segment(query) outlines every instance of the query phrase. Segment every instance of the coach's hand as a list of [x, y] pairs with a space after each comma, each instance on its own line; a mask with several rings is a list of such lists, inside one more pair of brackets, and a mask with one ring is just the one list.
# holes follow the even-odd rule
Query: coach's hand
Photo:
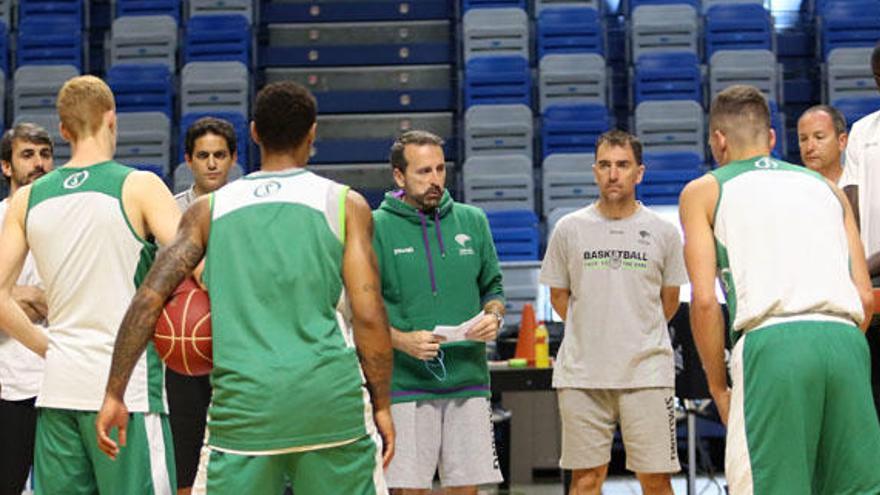
[[[123, 401], [108, 394], [105, 398], [103, 405], [96, 418], [96, 427], [98, 446], [111, 459], [115, 460], [119, 452], [120, 448], [126, 446], [126, 432], [129, 415], [127, 408]], [[119, 442], [114, 441], [110, 435], [113, 428], [118, 428], [118, 433]]]
[[406, 332], [398, 331], [392, 332], [392, 341], [393, 347], [421, 360], [429, 360], [433, 359], [438, 355], [440, 348], [440, 343], [445, 339], [429, 331], [420, 330]]
[[383, 468], [387, 468], [394, 454], [395, 434], [390, 408], [388, 408], [374, 411], [374, 420], [383, 442], [382, 448], [383, 462]]
[[730, 388], [725, 388], [724, 390], [712, 391], [711, 393], [721, 420], [724, 425], [727, 426], [730, 406], [731, 394]]
[[482, 318], [472, 327], [466, 332], [465, 337], [470, 340], [486, 342], [490, 342], [496, 339], [499, 331], [499, 320], [494, 314], [484, 314]]

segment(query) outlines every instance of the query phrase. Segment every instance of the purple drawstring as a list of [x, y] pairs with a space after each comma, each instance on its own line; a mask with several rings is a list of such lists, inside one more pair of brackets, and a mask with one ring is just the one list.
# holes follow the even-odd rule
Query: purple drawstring
[[437, 289], [435, 276], [432, 256], [427, 234], [427, 228], [425, 216], [421, 211], [417, 211], [421, 222], [422, 232], [424, 245], [426, 250], [426, 254], [428, 263], [431, 286], [433, 294], [437, 295]]
[[442, 233], [440, 226], [440, 222], [439, 211], [435, 210], [434, 220], [436, 233], [442, 257], [445, 257], [445, 248]]

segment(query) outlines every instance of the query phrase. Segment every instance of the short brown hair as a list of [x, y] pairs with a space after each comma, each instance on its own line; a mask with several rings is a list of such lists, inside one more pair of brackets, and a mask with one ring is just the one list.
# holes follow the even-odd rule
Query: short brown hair
[[836, 137], [837, 136], [847, 133], [847, 123], [844, 115], [837, 109], [832, 106], [823, 104], [815, 105], [809, 108], [803, 113], [799, 119], [799, 121], [805, 116], [812, 113], [821, 112], [826, 113], [831, 118]]
[[9, 129], [5, 132], [0, 140], [0, 159], [9, 163], [12, 163], [13, 146], [13, 142], [18, 140], [39, 145], [48, 145], [50, 152], [54, 152], [54, 145], [52, 140], [46, 129], [36, 124], [27, 122], [22, 122]]
[[444, 140], [436, 134], [422, 130], [410, 130], [399, 136], [392, 145], [390, 155], [390, 160], [392, 168], [405, 172], [408, 164], [404, 155], [405, 147], [409, 145], [421, 146], [430, 145], [442, 147], [444, 144]]
[[266, 85], [257, 95], [254, 112], [254, 124], [259, 137], [261, 146], [267, 150], [276, 152], [289, 151], [297, 148], [303, 143], [316, 120], [317, 106], [314, 96], [304, 87], [291, 81], [283, 81]]
[[769, 139], [770, 123], [770, 109], [766, 98], [756, 87], [748, 85], [732, 85], [716, 95], [711, 103], [710, 114], [710, 133], [719, 130], [735, 143], [742, 145], [758, 142], [764, 139]]
[[185, 154], [190, 156], [194, 153], [195, 141], [207, 134], [213, 134], [222, 137], [226, 142], [227, 147], [230, 154], [234, 154], [237, 150], [237, 140], [234, 127], [228, 120], [207, 116], [196, 120], [187, 130], [185, 138]]
[[630, 147], [633, 153], [637, 165], [642, 165], [642, 145], [636, 136], [625, 131], [617, 129], [613, 129], [604, 133], [597, 138], [595, 146], [595, 150], [597, 154], [600, 146], [604, 144], [615, 147]]
[[72, 78], [65, 83], [58, 94], [56, 105], [61, 124], [70, 135], [73, 140], [78, 140], [95, 134], [101, 127], [104, 114], [109, 111], [115, 110], [115, 103], [113, 94], [107, 83], [96, 77], [87, 75]]

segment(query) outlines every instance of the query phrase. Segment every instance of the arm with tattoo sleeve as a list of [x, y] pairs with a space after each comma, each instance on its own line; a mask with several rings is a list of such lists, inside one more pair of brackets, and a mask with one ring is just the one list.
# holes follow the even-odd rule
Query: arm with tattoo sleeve
[[123, 401], [124, 393], [134, 367], [155, 331], [155, 325], [167, 298], [200, 261], [205, 251], [210, 219], [210, 209], [209, 196], [198, 200], [186, 213], [182, 219], [177, 236], [171, 245], [162, 249], [143, 283], [136, 293], [123, 319], [116, 339], [104, 403], [96, 421], [99, 448], [113, 459], [120, 449], [108, 434], [113, 427], [119, 427], [119, 443], [124, 446], [128, 414]]

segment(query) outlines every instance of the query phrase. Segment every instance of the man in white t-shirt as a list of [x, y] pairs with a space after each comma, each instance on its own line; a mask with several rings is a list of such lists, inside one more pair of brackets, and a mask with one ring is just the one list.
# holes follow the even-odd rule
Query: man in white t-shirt
[[672, 494], [670, 474], [679, 471], [674, 404], [674, 360], [667, 325], [679, 306], [679, 286], [686, 282], [681, 239], [676, 227], [636, 201], [635, 188], [644, 174], [641, 145], [635, 136], [614, 129], [599, 137], [596, 147], [596, 162], [592, 167], [601, 195], [597, 202], [563, 217], [553, 231], [541, 270], [540, 281], [551, 288], [551, 304], [565, 321], [565, 333], [554, 368], [553, 387], [557, 389], [562, 426], [561, 467], [574, 470], [570, 495], [599, 494], [607, 472], [615, 429], [620, 425], [627, 456], [627, 468], [635, 472], [645, 494]]
[[[846, 149], [844, 171], [840, 184], [852, 204], [856, 218], [860, 228], [861, 238], [867, 254], [870, 275], [875, 278], [880, 274], [880, 219], [880, 109], [853, 123], [849, 136], [849, 142]], [[878, 89], [880, 89], [880, 42], [872, 52], [871, 66]]]
[[[36, 415], [35, 402], [42, 378], [43, 359], [0, 330], [0, 495], [22, 493], [33, 461]], [[6, 131], [0, 141], [0, 162], [3, 174], [9, 184], [10, 197], [21, 187], [30, 183], [52, 170], [53, 162], [53, 142], [45, 129], [34, 124], [22, 123]], [[31, 320], [36, 323], [44, 322], [47, 313], [45, 294], [32, 258], [28, 256], [13, 292], [13, 296]], [[5, 199], [0, 204], [0, 223], [5, 218], [9, 200]]]
[[[839, 185], [844, 191], [852, 206], [867, 260], [869, 273], [874, 281], [873, 285], [877, 287], [880, 276], [880, 109], [853, 123], [845, 155], [844, 171]], [[871, 353], [872, 385], [875, 406], [880, 416], [880, 325], [872, 324], [866, 333]], [[880, 42], [872, 51], [871, 66], [875, 82], [880, 90]]]

